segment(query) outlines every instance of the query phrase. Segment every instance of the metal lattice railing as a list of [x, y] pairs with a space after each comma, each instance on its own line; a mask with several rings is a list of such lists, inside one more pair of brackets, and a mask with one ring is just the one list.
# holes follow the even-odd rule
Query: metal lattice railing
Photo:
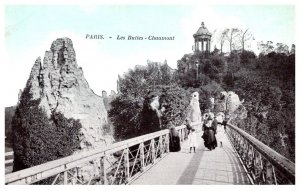
[[258, 140], [241, 129], [229, 123], [227, 126], [228, 127], [226, 131], [230, 141], [237, 152], [242, 162], [249, 174], [251, 179], [254, 184], [295, 184], [295, 164], [269, 147]]
[[[76, 154], [60, 159], [49, 162], [33, 167], [5, 175], [5, 184], [86, 184], [128, 184], [142, 174], [161, 159], [169, 153], [169, 129], [156, 132], [141, 136], [124, 141], [118, 142], [102, 150], [94, 150]], [[176, 128], [182, 141], [187, 138], [187, 134], [186, 125], [176, 127]]]

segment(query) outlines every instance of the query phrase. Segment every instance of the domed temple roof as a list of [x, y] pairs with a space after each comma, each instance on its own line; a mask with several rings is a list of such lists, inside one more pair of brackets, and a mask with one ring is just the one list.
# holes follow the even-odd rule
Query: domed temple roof
[[195, 37], [196, 36], [211, 36], [212, 35], [205, 26], [203, 21], [201, 24], [201, 26], [198, 30], [193, 36]]

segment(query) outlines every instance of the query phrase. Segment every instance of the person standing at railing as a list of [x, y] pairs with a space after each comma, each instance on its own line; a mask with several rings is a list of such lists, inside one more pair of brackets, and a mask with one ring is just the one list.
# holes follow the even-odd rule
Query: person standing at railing
[[197, 143], [196, 130], [193, 128], [192, 127], [188, 136], [188, 140], [190, 149], [190, 153], [191, 153], [193, 148], [194, 152], [195, 154], [196, 152], [196, 148], [198, 145]]
[[187, 131], [186, 134], [187, 132], [187, 137], [189, 135], [191, 128], [192, 130], [191, 122], [189, 118], [188, 117], [185, 121], [185, 123]]
[[181, 150], [180, 139], [178, 132], [175, 128], [174, 125], [171, 125], [170, 132], [170, 136], [169, 140], [170, 140], [169, 148], [170, 152], [177, 152]]
[[222, 125], [224, 126], [224, 130], [226, 133], [226, 128], [227, 124], [230, 119], [227, 115], [221, 124]]

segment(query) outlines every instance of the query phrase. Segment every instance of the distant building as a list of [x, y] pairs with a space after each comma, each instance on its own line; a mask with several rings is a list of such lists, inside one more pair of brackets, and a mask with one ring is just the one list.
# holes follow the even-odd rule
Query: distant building
[[195, 44], [193, 47], [194, 52], [203, 52], [207, 51], [210, 52], [211, 44], [211, 39], [212, 35], [205, 26], [203, 21], [201, 24], [201, 26], [195, 34], [193, 35]]

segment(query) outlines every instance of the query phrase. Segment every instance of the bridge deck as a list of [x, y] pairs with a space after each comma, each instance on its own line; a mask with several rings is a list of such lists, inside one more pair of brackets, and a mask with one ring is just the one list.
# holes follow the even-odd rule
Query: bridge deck
[[228, 139], [225, 135], [223, 142], [223, 147], [217, 147], [215, 150], [211, 151], [204, 147], [202, 137], [201, 139], [202, 132], [197, 133], [199, 146], [196, 151], [196, 153], [189, 153], [189, 148], [186, 140], [182, 145], [182, 150], [179, 152], [174, 152], [169, 154], [141, 176], [130, 184], [155, 185], [164, 185], [187, 184], [205, 185], [210, 184], [214, 184], [218, 185], [223, 184], [250, 184], [248, 177]]

